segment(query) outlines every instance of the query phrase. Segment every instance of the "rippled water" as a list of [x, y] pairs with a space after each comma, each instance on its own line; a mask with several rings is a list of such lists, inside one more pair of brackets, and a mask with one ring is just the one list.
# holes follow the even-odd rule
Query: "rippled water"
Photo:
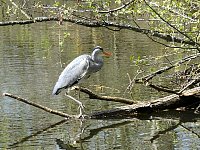
[[[38, 23], [33, 25], [0, 27], [0, 65], [1, 69], [0, 76], [0, 89], [1, 93], [8, 92], [28, 99], [39, 104], [55, 109], [72, 114], [78, 114], [77, 106], [73, 101], [69, 100], [64, 96], [64, 92], [57, 96], [51, 96], [53, 87], [60, 73], [66, 65], [68, 63], [77, 56], [84, 53], [90, 53], [92, 48], [97, 45], [100, 45], [114, 54], [111, 58], [105, 58], [105, 64], [101, 71], [97, 73], [83, 83], [83, 86], [90, 88], [98, 94], [116, 96], [122, 96], [130, 98], [129, 94], [123, 94], [129, 82], [127, 72], [132, 78], [136, 74], [137, 68], [130, 60], [130, 56], [157, 55], [162, 55], [162, 48], [158, 45], [154, 44], [144, 36], [128, 31], [113, 32], [103, 28], [93, 29], [66, 23], [62, 26], [58, 26], [54, 21], [53, 23]], [[36, 108], [10, 98], [1, 96], [0, 101], [0, 148], [23, 149], [98, 149], [178, 149], [196, 149], [200, 148], [199, 138], [200, 134], [199, 129], [199, 117], [186, 114], [186, 120], [172, 119], [165, 114], [163, 118], [159, 116], [149, 120], [144, 118], [139, 119], [105, 120], [87, 120], [82, 122], [73, 120], [63, 120], [63, 118], [50, 114]], [[86, 107], [86, 112], [89, 113], [99, 110], [104, 110], [112, 108], [123, 104], [88, 99], [87, 95], [81, 93], [81, 99]], [[136, 85], [133, 95], [136, 100], [148, 100], [154, 98], [149, 96], [153, 91], [142, 86]], [[64, 33], [70, 34], [64, 39]]]

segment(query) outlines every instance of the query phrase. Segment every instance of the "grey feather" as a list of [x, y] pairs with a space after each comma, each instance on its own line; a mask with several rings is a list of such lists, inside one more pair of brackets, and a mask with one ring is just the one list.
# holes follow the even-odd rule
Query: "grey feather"
[[97, 46], [91, 55], [82, 55], [76, 58], [70, 63], [67, 66], [60, 75], [58, 80], [55, 85], [52, 94], [54, 95], [58, 95], [61, 91], [61, 90], [65, 88], [66, 89], [71, 87], [76, 84], [81, 82], [83, 79], [88, 78], [91, 74], [96, 72], [100, 70], [103, 65], [103, 60], [101, 55], [99, 55], [102, 50], [102, 48]]
[[60, 75], [58, 81], [57, 80], [55, 87], [54, 85], [53, 93], [51, 94], [55, 95], [59, 94], [61, 89], [66, 88], [67, 88], [71, 87], [74, 83], [82, 79], [86, 74], [89, 67], [89, 63], [87, 59], [85, 58], [91, 57], [88, 55], [81, 55], [72, 61], [63, 71]]

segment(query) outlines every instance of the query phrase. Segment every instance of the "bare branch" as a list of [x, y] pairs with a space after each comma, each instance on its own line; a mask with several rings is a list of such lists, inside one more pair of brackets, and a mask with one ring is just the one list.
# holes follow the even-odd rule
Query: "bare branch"
[[112, 13], [120, 10], [127, 7], [132, 3], [135, 1], [133, 0], [130, 1], [117, 8], [111, 10], [103, 11], [98, 11], [98, 13]]
[[[168, 35], [160, 33], [159, 32], [150, 30], [137, 27], [135, 27], [131, 25], [118, 23], [106, 21], [89, 20], [81, 19], [76, 19], [69, 17], [70, 18], [64, 17], [63, 16], [62, 21], [64, 21], [88, 27], [114, 27], [120, 29], [125, 29], [130, 30], [144, 34], [148, 34], [152, 36], [157, 37], [164, 40], [179, 43], [186, 44], [194, 46], [199, 45], [199, 44], [194, 41], [189, 40], [184, 40], [180, 38], [172, 37], [171, 35], [167, 34]], [[14, 25], [19, 24], [19, 25], [30, 24], [38, 22], [55, 21], [60, 21], [60, 19], [57, 15], [57, 17], [37, 17], [32, 20], [14, 21], [0, 22], [0, 26]]]
[[176, 46], [171, 46], [164, 43], [158, 41], [154, 39], [152, 39], [154, 38], [149, 35], [147, 33], [146, 36], [152, 40], [152, 41], [164, 46], [170, 48], [174, 48], [187, 49], [198, 49], [195, 47], [190, 47]]
[[3, 93], [4, 96], [8, 96], [9, 97], [25, 103], [41, 109], [52, 114], [58, 115], [62, 117], [69, 118], [67, 119], [74, 118], [78, 118], [75, 116], [71, 115], [55, 110], [51, 109], [47, 107], [45, 107], [41, 105], [35, 103], [26, 99], [13, 95], [9, 93]]
[[148, 83], [148, 86], [158, 91], [161, 91], [174, 94], [178, 94], [178, 92], [167, 88], [156, 85], [152, 84], [151, 82], [149, 85]]
[[200, 53], [196, 53], [198, 54], [191, 55], [184, 58], [172, 65], [171, 66], [167, 66], [158, 70], [154, 72], [139, 79], [136, 79], [135, 82], [138, 83], [142, 83], [147, 82], [153, 78], [154, 77], [158, 75], [163, 73], [164, 72], [169, 70], [177, 66], [186, 62], [187, 61], [191, 60], [192, 59], [196, 59], [194, 58], [200, 57]]
[[160, 6], [154, 2], [150, 2], [150, 5], [154, 5], [156, 7], [161, 8], [168, 11], [178, 15], [184, 18], [188, 19], [193, 22], [197, 22], [198, 20], [190, 17], [185, 14], [182, 14], [178, 12], [178, 11], [168, 7], [162, 6]]
[[79, 87], [80, 88], [76, 87], [75, 90], [79, 90], [84, 93], [89, 95], [90, 100], [91, 99], [95, 99], [107, 101], [118, 102], [126, 104], [133, 104], [138, 102], [132, 101], [132, 100], [120, 97], [105, 96], [98, 95], [89, 90], [90, 89]]
[[27, 19], [32, 19], [32, 17], [31, 17], [24, 11], [14, 2], [11, 0], [10, 1], [12, 4], [13, 5], [18, 9], [22, 12], [21, 13], [25, 15]]
[[180, 125], [181, 125], [182, 122], [179, 121], [178, 123], [164, 130], [160, 131], [154, 135], [149, 139], [151, 142], [152, 143], [157, 139], [161, 136], [159, 135], [163, 135], [170, 131], [174, 130], [175, 129]]

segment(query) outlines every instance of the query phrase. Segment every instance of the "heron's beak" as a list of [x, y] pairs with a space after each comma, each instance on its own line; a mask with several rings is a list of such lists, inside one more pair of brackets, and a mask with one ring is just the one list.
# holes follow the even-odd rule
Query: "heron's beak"
[[113, 54], [111, 52], [107, 52], [103, 51], [103, 56], [105, 56], [109, 57]]

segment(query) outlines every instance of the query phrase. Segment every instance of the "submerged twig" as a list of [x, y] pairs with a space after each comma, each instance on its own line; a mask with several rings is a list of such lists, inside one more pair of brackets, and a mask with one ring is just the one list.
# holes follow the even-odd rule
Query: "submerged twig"
[[193, 78], [195, 79], [193, 79], [189, 82], [188, 82], [186, 86], [181, 89], [178, 93], [181, 93], [185, 90], [192, 85], [196, 85], [195, 84], [200, 82], [200, 74], [198, 74]]

